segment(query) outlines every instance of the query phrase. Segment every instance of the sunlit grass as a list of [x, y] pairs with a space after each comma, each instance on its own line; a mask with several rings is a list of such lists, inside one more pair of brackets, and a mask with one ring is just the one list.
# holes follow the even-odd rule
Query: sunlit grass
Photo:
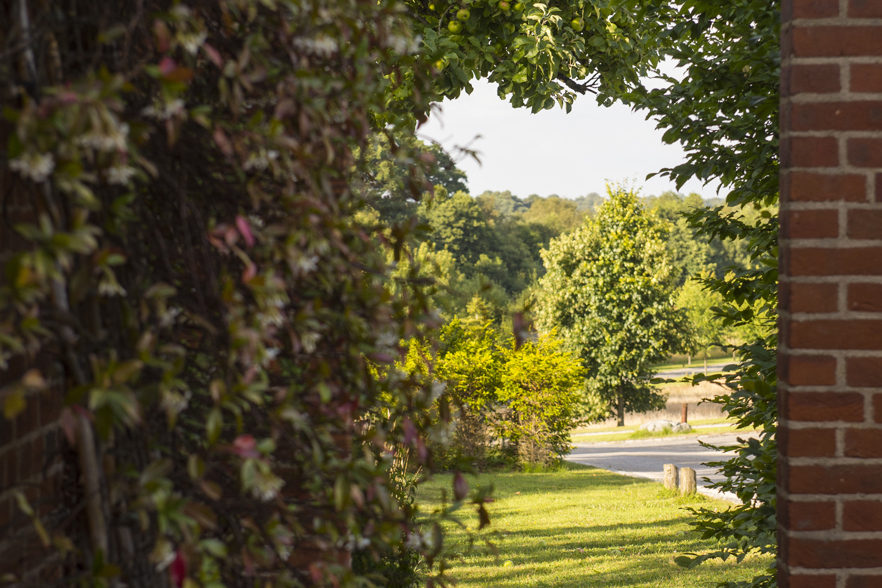
[[[620, 476], [597, 469], [570, 463], [564, 470], [550, 473], [516, 473], [486, 474], [469, 478], [470, 484], [494, 485], [496, 502], [490, 504], [491, 524], [484, 534], [496, 547], [477, 544], [473, 551], [468, 551], [465, 532], [452, 524], [447, 527], [446, 552], [460, 555], [451, 572], [462, 588], [530, 587], [579, 588], [598, 586], [686, 588], [710, 587], [723, 580], [744, 580], [760, 573], [770, 560], [753, 556], [738, 566], [732, 563], [708, 563], [694, 570], [685, 570], [673, 564], [673, 558], [687, 552], [701, 552], [711, 548], [711, 543], [700, 540], [687, 524], [693, 517], [683, 507], [700, 505], [716, 508], [727, 508], [728, 504], [699, 496], [682, 498], [651, 481]], [[450, 493], [451, 476], [439, 476], [421, 491], [420, 498], [429, 509], [439, 504], [442, 487]]]
[[[669, 362], [662, 364], [652, 366], [652, 369], [657, 372], [687, 368], [704, 368], [704, 360], [693, 358], [692, 363], [688, 365], [686, 361], [678, 362]], [[725, 357], [713, 358], [708, 358], [707, 363], [708, 367], [719, 367], [734, 363], [730, 355]]]
[[698, 429], [693, 428], [690, 432], [678, 432], [668, 431], [653, 433], [635, 428], [625, 431], [600, 434], [572, 434], [572, 441], [580, 443], [590, 443], [657, 438], [692, 437], [703, 435], [723, 434], [728, 433], [748, 434], [755, 429], [736, 429], [733, 423], [724, 423], [717, 426]]

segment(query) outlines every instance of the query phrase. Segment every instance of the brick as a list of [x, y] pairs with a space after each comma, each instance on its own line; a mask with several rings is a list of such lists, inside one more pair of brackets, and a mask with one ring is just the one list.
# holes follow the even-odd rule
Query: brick
[[839, 163], [838, 141], [831, 137], [791, 137], [782, 141], [781, 151], [784, 167], [837, 167]]
[[840, 83], [840, 70], [838, 65], [833, 64], [825, 65], [795, 65], [790, 68], [789, 75], [785, 75], [785, 83], [789, 83], [789, 90], [782, 88], [782, 92], [786, 95], [801, 93], [837, 93], [841, 90]]
[[786, 262], [790, 276], [843, 276], [882, 275], [882, 247], [862, 247], [835, 249], [829, 248], [802, 247], [789, 247], [788, 258]]
[[839, 236], [838, 210], [834, 209], [824, 210], [793, 210], [785, 212], [780, 216], [781, 226], [781, 233], [784, 238], [799, 239], [814, 239], [835, 238]]
[[[837, 102], [801, 103], [793, 104], [791, 112], [792, 120], [792, 131], [839, 130], [858, 130], [863, 131], [882, 130], [882, 101], [856, 101], [854, 102]], [[882, 27], [877, 32], [882, 38]], [[882, 43], [877, 44], [882, 48]]]
[[838, 285], [829, 283], [786, 283], [779, 286], [780, 307], [792, 313], [823, 313], [836, 312], [838, 308]]
[[882, 93], [882, 64], [850, 64], [850, 90], [853, 92]]
[[847, 531], [882, 531], [882, 502], [874, 500], [853, 500], [845, 503], [842, 513], [842, 528]]
[[852, 239], [882, 240], [882, 209], [868, 210], [850, 210], [848, 214], [848, 237]]
[[[825, 174], [793, 171], [789, 174], [790, 178], [789, 200], [793, 202], [808, 201], [843, 201], [859, 202], [867, 200], [866, 177], [862, 175], [850, 174]], [[782, 197], [787, 197], [787, 192], [782, 190]]]
[[882, 469], [877, 465], [836, 465], [832, 466], [807, 465], [803, 466], [789, 466], [786, 470], [790, 473], [782, 483], [789, 486], [788, 491], [795, 494], [875, 494], [882, 493]]
[[864, 283], [854, 283], [848, 285], [847, 298], [848, 309], [852, 311], [867, 312], [882, 312], [882, 284]]
[[796, 502], [784, 499], [779, 499], [778, 506], [778, 521], [787, 529], [799, 531], [812, 531], [833, 529], [836, 523], [835, 502]]
[[843, 421], [852, 422], [860, 422], [864, 420], [864, 396], [858, 393], [814, 392], [788, 392], [784, 417], [796, 421], [819, 422]]
[[789, 537], [789, 564], [793, 566], [819, 569], [853, 568], [873, 568], [882, 566], [882, 539], [872, 539], [832, 540], [799, 538]]
[[882, 584], [882, 575], [849, 574], [845, 586], [848, 588], [879, 588]]
[[836, 359], [828, 356], [796, 356], [790, 355], [782, 358], [785, 368], [782, 379], [791, 386], [828, 386], [836, 384]]
[[817, 320], [815, 321], [791, 321], [788, 336], [788, 346], [793, 349], [856, 349], [869, 350], [882, 349], [882, 320]]
[[[824, 575], [791, 575], [789, 579], [789, 588], [836, 588], [836, 576]], [[779, 581], [779, 588], [783, 588], [782, 584]]]
[[[853, 18], [882, 18], [882, 4], [880, 4], [878, 0], [849, 0], [848, 5], [847, 16]], [[878, 585], [882, 586], [882, 582]]]
[[855, 387], [882, 388], [882, 358], [872, 357], [858, 357], [856, 358], [847, 358], [846, 363], [846, 381], [848, 386]]
[[882, 457], [882, 429], [846, 429], [845, 434], [845, 447], [844, 452], [847, 457], [870, 458]]
[[777, 440], [781, 453], [791, 457], [834, 457], [836, 450], [836, 434], [834, 429], [793, 429], [782, 427], [778, 431]]
[[876, 423], [882, 423], [882, 395], [874, 395], [873, 400], [874, 419]]
[[839, 10], [839, 5], [838, 0], [793, 0], [792, 5], [792, 18], [797, 19], [812, 19], [833, 17], [838, 16]]
[[856, 167], [877, 168], [882, 166], [882, 139], [868, 138], [853, 138], [848, 140], [847, 145], [847, 157], [850, 164]]
[[792, 55], [796, 57], [827, 57], [850, 56], [873, 56], [882, 55], [882, 43], [879, 43], [880, 34], [880, 28], [872, 26], [852, 26], [847, 28], [834, 26], [819, 26], [819, 27], [794, 28], [790, 41], [792, 45]]

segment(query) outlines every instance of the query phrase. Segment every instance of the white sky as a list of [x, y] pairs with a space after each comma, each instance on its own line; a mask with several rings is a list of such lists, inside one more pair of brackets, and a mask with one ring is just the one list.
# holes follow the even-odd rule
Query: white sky
[[[605, 195], [605, 182], [633, 181], [645, 196], [677, 188], [666, 178], [645, 179], [646, 175], [666, 167], [672, 167], [684, 161], [683, 152], [677, 145], [665, 145], [661, 139], [663, 132], [655, 129], [655, 122], [645, 120], [643, 114], [618, 104], [608, 108], [599, 106], [591, 94], [577, 98], [569, 115], [559, 107], [532, 115], [528, 109], [515, 109], [496, 95], [495, 85], [481, 81], [475, 83], [474, 93], [443, 103], [441, 115], [434, 115], [417, 133], [423, 138], [438, 141], [449, 152], [457, 146], [467, 145], [480, 152], [481, 166], [470, 157], [459, 161], [458, 166], [467, 173], [470, 193], [475, 196], [487, 190], [501, 191], [508, 190], [522, 198], [534, 193], [544, 197], [553, 194], [573, 198], [592, 192]], [[716, 183], [705, 186], [694, 180], [683, 186], [681, 193], [697, 192], [706, 198], [716, 197]]]

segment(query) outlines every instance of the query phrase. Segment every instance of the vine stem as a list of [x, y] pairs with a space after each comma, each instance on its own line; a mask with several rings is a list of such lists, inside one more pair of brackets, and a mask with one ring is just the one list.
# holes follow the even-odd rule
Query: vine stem
[[[100, 472], [97, 457], [94, 435], [90, 424], [82, 415], [78, 415], [77, 451], [82, 475], [92, 550], [99, 551], [106, 557], [108, 553], [108, 538], [105, 517], [101, 502]], [[36, 97], [38, 83], [35, 59], [32, 44], [31, 30], [27, 0], [18, 0], [19, 20], [24, 48], [25, 73]], [[80, 367], [73, 348], [77, 337], [69, 326], [63, 326], [62, 331], [62, 341], [69, 366], [78, 385], [84, 384], [86, 379]], [[52, 295], [54, 306], [65, 313], [70, 311], [66, 284], [60, 279], [54, 279], [52, 285]], [[61, 223], [48, 180], [43, 183], [43, 192], [56, 223]]]

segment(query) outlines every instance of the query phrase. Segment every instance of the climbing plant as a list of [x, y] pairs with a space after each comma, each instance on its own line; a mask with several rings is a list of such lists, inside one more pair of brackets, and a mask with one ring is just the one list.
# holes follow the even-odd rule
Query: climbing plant
[[[738, 368], [724, 378], [725, 391], [713, 400], [736, 419], [739, 427], [759, 428], [759, 437], [724, 448], [733, 457], [719, 464], [726, 478], [715, 487], [735, 494], [742, 503], [722, 513], [700, 508], [696, 526], [705, 536], [720, 540], [720, 548], [712, 553], [680, 557], [680, 564], [691, 567], [709, 559], [743, 558], [751, 552], [776, 553], [776, 351], [775, 312], [777, 301], [778, 101], [780, 56], [779, 47], [779, 2], [767, 0], [741, 0], [725, 3], [695, 0], [681, 3], [657, 2], [656, 8], [666, 24], [667, 45], [662, 53], [681, 69], [675, 74], [657, 73], [661, 86], [651, 90], [638, 86], [626, 99], [658, 120], [658, 127], [665, 130], [664, 141], [682, 145], [687, 155], [684, 164], [661, 171], [681, 186], [689, 179], [718, 180], [731, 209], [697, 209], [688, 216], [691, 225], [708, 238], [747, 242], [752, 264], [746, 268], [736, 268], [723, 279], [704, 278], [703, 283], [724, 298], [718, 317], [724, 327], [746, 327], [756, 338], [737, 349]], [[777, 585], [773, 569], [742, 586], [770, 588]]]
[[[0, 292], [0, 405], [11, 420], [33, 403], [58, 395], [64, 404], [58, 423], [75, 458], [63, 460], [66, 479], [77, 480], [44, 521], [34, 520], [43, 542], [56, 553], [57, 576], [79, 586], [236, 586], [367, 585], [348, 564], [350, 549], [382, 555], [407, 544], [444, 580], [439, 527], [415, 527], [412, 509], [390, 497], [390, 469], [396, 456], [407, 454], [416, 466], [432, 460], [425, 440], [435, 425], [426, 415], [435, 396], [420, 374], [391, 369], [403, 340], [424, 335], [435, 323], [416, 268], [390, 277], [386, 245], [398, 260], [405, 229], [390, 233], [356, 220], [364, 201], [352, 187], [363, 177], [356, 154], [376, 131], [410, 132], [415, 113], [427, 111], [431, 70], [396, 0], [365, 3], [234, 0], [211, 1], [117, 0], [106, 2], [16, 0], [0, 8], [4, 221], [17, 235], [15, 255], [5, 263]], [[405, 160], [416, 183], [431, 171], [432, 155], [416, 154]], [[15, 490], [24, 512], [32, 514], [25, 492]], [[404, 96], [396, 72], [410, 71]], [[454, 506], [466, 497], [461, 477]], [[5, 580], [28, 583], [17, 571]], [[485, 525], [482, 498], [475, 499]]]

